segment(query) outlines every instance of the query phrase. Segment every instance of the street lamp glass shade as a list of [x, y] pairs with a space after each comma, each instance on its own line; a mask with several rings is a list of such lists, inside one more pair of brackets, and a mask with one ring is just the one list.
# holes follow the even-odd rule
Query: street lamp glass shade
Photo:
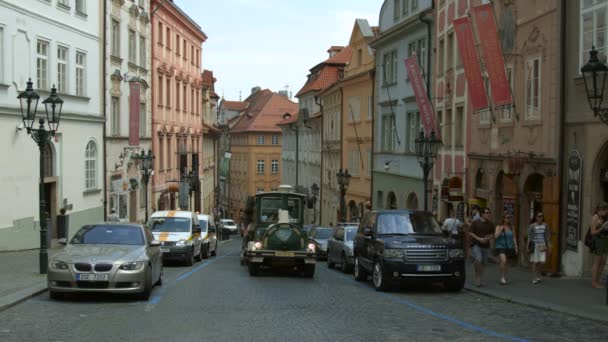
[[343, 176], [344, 178], [344, 184], [345, 188], [349, 186], [350, 181], [351, 177], [351, 174], [349, 174], [348, 169], [346, 169]]
[[608, 71], [608, 67], [598, 59], [598, 51], [593, 47], [590, 52], [590, 60], [580, 69], [583, 75], [586, 93], [591, 109], [596, 113], [601, 107], [605, 86], [606, 78]]
[[49, 129], [53, 134], [57, 131], [59, 124], [61, 115], [62, 107], [64, 101], [58, 96], [56, 87], [53, 85], [50, 95], [43, 102], [46, 112]]
[[340, 170], [339, 168], [339, 172], [336, 174], [338, 183], [339, 185], [343, 185], [344, 183], [344, 175], [341, 168]]
[[23, 123], [25, 127], [29, 130], [33, 127], [36, 117], [37, 105], [40, 97], [33, 89], [33, 82], [29, 79], [25, 90], [19, 94], [17, 98], [20, 100], [21, 111]]
[[440, 147], [442, 143], [441, 140], [437, 139], [436, 135], [434, 131], [432, 131], [430, 136], [429, 143], [429, 157], [433, 159], [435, 159], [437, 155], [439, 147]]
[[[148, 154], [144, 157], [144, 163], [143, 165], [147, 172], [150, 173], [152, 172], [153, 166], [154, 155], [153, 155], [151, 150], [148, 150]], [[142, 150], [142, 156], [144, 152]]]
[[416, 154], [420, 159], [420, 157], [424, 157], [424, 145], [425, 141], [424, 132], [422, 129], [419, 134], [418, 138], [415, 139], [415, 146]]
[[319, 190], [319, 186], [315, 183], [313, 183], [311, 187], [313, 197], [317, 197], [320, 189]]

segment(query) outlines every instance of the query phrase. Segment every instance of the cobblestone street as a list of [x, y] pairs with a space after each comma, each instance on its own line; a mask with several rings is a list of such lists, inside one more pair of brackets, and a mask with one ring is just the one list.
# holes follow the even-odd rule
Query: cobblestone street
[[237, 240], [223, 245], [219, 257], [209, 259], [190, 268], [174, 266], [165, 267], [165, 284], [155, 289], [149, 301], [139, 301], [119, 296], [77, 296], [61, 301], [51, 301], [45, 293], [0, 313], [0, 341], [105, 341], [118, 340], [141, 341], [159, 340], [202, 341], [303, 341], [486, 341], [490, 340], [577, 341], [584, 335], [586, 341], [605, 341], [608, 337], [608, 326], [569, 315], [546, 311], [494, 299], [465, 291], [456, 294], [444, 292], [442, 288], [410, 287], [384, 293], [374, 291], [370, 282], [356, 283], [351, 276], [327, 269], [325, 262], [317, 264], [317, 272], [313, 280], [288, 274], [268, 272], [259, 277], [250, 277], [245, 268], [239, 265]]

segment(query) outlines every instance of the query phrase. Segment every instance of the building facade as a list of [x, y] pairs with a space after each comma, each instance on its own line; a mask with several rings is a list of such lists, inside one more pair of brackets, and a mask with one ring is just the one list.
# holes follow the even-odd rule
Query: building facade
[[45, 194], [47, 206], [48, 241], [58, 238], [57, 217], [64, 208], [69, 218], [68, 238], [85, 223], [104, 221], [103, 179], [104, 149], [103, 139], [104, 113], [102, 105], [102, 49], [103, 39], [102, 24], [103, 2], [50, 1], [4, 1], [0, 3], [0, 128], [4, 149], [0, 174], [0, 182], [6, 195], [0, 201], [3, 207], [0, 217], [0, 250], [14, 250], [38, 248], [40, 240], [39, 209], [40, 153], [37, 145], [28, 135], [22, 123], [18, 94], [26, 89], [26, 82], [31, 78], [34, 90], [39, 94], [38, 117], [44, 116], [45, 110], [42, 101], [49, 96], [51, 87], [56, 86], [60, 97], [64, 100], [61, 120], [55, 137], [45, 146], [45, 157], [43, 161]]
[[202, 78], [201, 74], [202, 46], [207, 37], [199, 25], [190, 18], [172, 1], [151, 0], [151, 5], [156, 11], [152, 17], [152, 83], [154, 91], [152, 95], [152, 143], [155, 156], [155, 171], [152, 181], [153, 202], [157, 210], [187, 208], [200, 212], [202, 198], [200, 193], [203, 170], [201, 166], [203, 131], [202, 108]]
[[258, 87], [254, 87], [250, 96], [244, 101], [249, 103], [248, 108], [240, 114], [235, 124], [230, 130], [230, 148], [231, 152], [230, 183], [229, 195], [230, 207], [229, 217], [241, 221], [241, 213], [245, 208], [246, 201], [248, 196], [254, 196], [256, 192], [276, 191], [281, 183], [282, 166], [281, 161], [281, 147], [282, 143], [281, 128], [276, 124], [284, 119], [285, 114], [294, 115], [298, 112], [298, 105], [284, 96], [266, 89], [262, 90]]
[[215, 79], [212, 71], [208, 70], [204, 70], [202, 74], [203, 88], [202, 87], [203, 131], [203, 158], [202, 162], [203, 176], [201, 191], [203, 200], [202, 213], [217, 215], [215, 209], [217, 206], [216, 202], [217, 178], [217, 165], [219, 145], [219, 139], [221, 131], [218, 128], [218, 103], [219, 97], [215, 92], [214, 87]]
[[[150, 0], [137, 2], [107, 1], [105, 9], [105, 72], [104, 79], [106, 91], [104, 97], [106, 118], [105, 141], [106, 158], [105, 179], [106, 216], [114, 209], [122, 222], [143, 222], [146, 208], [146, 190], [150, 199], [149, 186], [141, 183], [141, 175], [136, 157], [143, 151], [147, 153], [151, 148], [151, 100], [150, 79], [151, 75], [150, 64], [151, 53]], [[152, 206], [148, 201], [148, 209]]]
[[376, 68], [375, 87], [374, 134], [376, 138], [374, 143], [372, 204], [374, 209], [423, 209], [424, 187], [422, 180], [422, 172], [415, 153], [415, 141], [421, 129], [420, 114], [411, 85], [407, 76], [404, 62], [406, 58], [417, 55], [424, 79], [427, 83], [427, 89], [431, 89], [430, 84], [432, 69], [430, 61], [434, 58], [433, 49], [429, 47], [430, 38], [429, 33], [433, 31], [433, 4], [432, 0], [420, 1], [394, 1], [386, 0], [381, 9], [379, 23], [379, 37], [370, 44], [376, 51], [375, 64]]

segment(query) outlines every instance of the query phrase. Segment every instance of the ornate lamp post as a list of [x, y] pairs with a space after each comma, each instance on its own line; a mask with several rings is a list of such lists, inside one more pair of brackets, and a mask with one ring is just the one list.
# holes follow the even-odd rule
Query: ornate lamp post
[[347, 188], [348, 188], [351, 176], [348, 172], [347, 168], [343, 173], [341, 168], [337, 174], [336, 174], [340, 188], [340, 218], [341, 222], [346, 222], [345, 197]]
[[313, 205], [313, 224], [316, 223], [316, 203], [318, 196], [320, 188], [319, 187], [316, 183], [313, 183], [311, 186], [311, 194], [312, 194], [311, 198]]
[[602, 107], [603, 98], [608, 71], [608, 67], [598, 59], [598, 51], [593, 47], [591, 48], [589, 61], [580, 69], [583, 75], [585, 88], [590, 107], [593, 111], [595, 116], [599, 116], [600, 120], [605, 124], [608, 124], [608, 107]]
[[141, 162], [140, 167], [140, 172], [142, 176], [142, 181], [145, 185], [145, 217], [144, 222], [147, 222], [148, 216], [148, 186], [150, 177], [154, 174], [154, 169], [153, 171], [155, 157], [149, 149], [147, 154], [142, 150], [140, 155], [136, 158]]
[[417, 139], [415, 139], [415, 145], [418, 161], [422, 168], [423, 174], [424, 196], [424, 210], [428, 212], [428, 175], [433, 166], [439, 148], [441, 144], [441, 140], [437, 139], [434, 131], [431, 131], [430, 135], [426, 138], [423, 130], [421, 130]]
[[[46, 206], [44, 186], [44, 157], [45, 147], [54, 135], [58, 128], [62, 109], [63, 101], [57, 94], [57, 90], [54, 85], [51, 90], [51, 94], [42, 102], [45, 106], [46, 118], [42, 117], [36, 118], [37, 105], [40, 97], [33, 89], [31, 79], [28, 79], [26, 90], [22, 92], [16, 97], [20, 100], [22, 119], [23, 123], [28, 133], [37, 144], [40, 150], [39, 173], [39, 202], [40, 238], [39, 269], [41, 274], [46, 274], [48, 266], [47, 235]], [[35, 128], [35, 122], [38, 119], [39, 128]], [[45, 122], [48, 124], [45, 128]]]

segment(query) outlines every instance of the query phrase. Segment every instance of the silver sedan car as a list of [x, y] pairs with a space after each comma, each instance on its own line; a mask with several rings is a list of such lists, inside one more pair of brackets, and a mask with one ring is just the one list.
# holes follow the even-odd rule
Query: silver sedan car
[[334, 268], [336, 264], [340, 264], [342, 272], [347, 273], [352, 271], [354, 264], [353, 243], [358, 227], [356, 226], [339, 226], [334, 232], [333, 236], [328, 240], [327, 247], [327, 264], [329, 268]]
[[68, 243], [64, 240], [59, 242], [67, 246], [63, 250], [50, 258], [47, 276], [49, 294], [52, 299], [59, 299], [64, 293], [77, 292], [96, 292], [129, 293], [137, 294], [141, 299], [148, 299], [154, 285], [162, 285], [163, 276], [162, 259], [162, 253], [159, 248], [160, 241], [155, 240], [151, 232], [144, 226], [137, 224], [115, 223], [102, 223], [83, 226], [72, 238]]

